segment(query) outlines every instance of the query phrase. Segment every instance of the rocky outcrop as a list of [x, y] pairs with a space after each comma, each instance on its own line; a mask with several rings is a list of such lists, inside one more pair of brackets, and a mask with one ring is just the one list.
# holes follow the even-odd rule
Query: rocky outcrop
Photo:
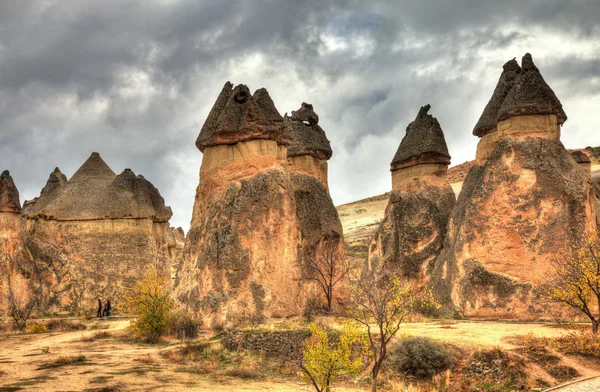
[[177, 241], [169, 229], [170, 208], [165, 206], [164, 201], [157, 189], [141, 175], [136, 176], [129, 168], [117, 176], [97, 153], [93, 153], [69, 180], [56, 168], [50, 175], [46, 185], [36, 200], [29, 202], [23, 212], [25, 220], [22, 236], [24, 250], [20, 257], [19, 272], [29, 277], [30, 288], [39, 300], [40, 309], [44, 311], [67, 311], [78, 312], [93, 309], [97, 296], [110, 296], [117, 307], [127, 287], [140, 279], [148, 268], [153, 267], [168, 274], [176, 256]]
[[21, 207], [18, 189], [15, 185], [10, 173], [6, 170], [0, 176], [0, 315], [6, 310], [6, 297], [14, 280], [18, 279], [15, 273], [16, 261], [16, 256], [19, 252], [21, 248], [21, 241], [20, 237], [21, 225], [21, 216], [20, 218]]
[[383, 220], [369, 246], [368, 256], [370, 264], [382, 265], [403, 277], [426, 282], [434, 261], [439, 254], [443, 244], [449, 218], [455, 203], [455, 196], [447, 178], [447, 169], [450, 159], [442, 130], [436, 118], [427, 113], [431, 106], [427, 105], [421, 108], [416, 118], [408, 127], [405, 135], [391, 164], [393, 188]]
[[[343, 269], [345, 256], [344, 251], [343, 229], [336, 209], [328, 192], [327, 161], [332, 155], [332, 149], [324, 131], [318, 124], [319, 118], [310, 104], [302, 103], [301, 108], [284, 117], [285, 135], [290, 141], [287, 153], [287, 167], [291, 177], [296, 203], [296, 214], [301, 236], [303, 264], [306, 268], [304, 272], [310, 278], [317, 274], [316, 268], [323, 269], [326, 265], [333, 264], [337, 267], [340, 274]], [[342, 293], [337, 299], [337, 303], [343, 301], [344, 279], [333, 293]]]
[[546, 307], [539, 305], [535, 292], [536, 279], [542, 277], [556, 255], [567, 251], [587, 235], [596, 235], [596, 225], [591, 182], [560, 142], [560, 125], [566, 118], [559, 101], [544, 81], [528, 54], [523, 58], [521, 73], [499, 108], [496, 131], [498, 138], [487, 160], [478, 160], [469, 171], [450, 221], [443, 249], [435, 264], [432, 276], [432, 285], [435, 294], [448, 310], [454, 310], [463, 315], [491, 317], [542, 317]]
[[587, 176], [591, 179], [591, 160], [586, 154], [579, 150], [575, 150], [570, 152], [571, 156], [578, 165]]
[[177, 278], [177, 297], [190, 308], [210, 316], [212, 325], [227, 325], [262, 321], [268, 318], [284, 317], [298, 314], [303, 310], [305, 293], [302, 289], [300, 262], [301, 246], [296, 213], [296, 204], [291, 180], [285, 166], [287, 140], [284, 134], [283, 121], [266, 90], [262, 89], [251, 95], [245, 85], [234, 87], [228, 82], [224, 87], [202, 128], [196, 143], [203, 155], [190, 230], [186, 238], [183, 258]]

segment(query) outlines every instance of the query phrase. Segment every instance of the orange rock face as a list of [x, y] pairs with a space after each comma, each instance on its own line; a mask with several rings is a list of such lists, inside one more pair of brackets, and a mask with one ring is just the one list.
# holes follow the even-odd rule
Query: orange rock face
[[13, 271], [21, 276], [29, 294], [37, 299], [38, 310], [45, 312], [88, 312], [95, 309], [97, 297], [109, 297], [116, 309], [128, 287], [140, 279], [148, 268], [154, 267], [170, 275], [176, 256], [181, 252], [182, 237], [169, 229], [170, 208], [164, 205], [164, 201], [156, 188], [141, 176], [136, 176], [128, 169], [117, 176], [95, 152], [69, 180], [57, 168], [51, 175], [39, 198], [26, 204], [20, 224], [21, 229], [19, 234], [20, 248], [14, 257]]
[[177, 298], [193, 310], [199, 311], [209, 318], [212, 325], [233, 325], [301, 314], [305, 299], [300, 269], [301, 249], [300, 235], [296, 218], [296, 203], [291, 181], [285, 165], [286, 147], [283, 135], [283, 119], [277, 112], [264, 88], [251, 96], [245, 86], [238, 86], [233, 91], [228, 83], [218, 99], [201, 132], [196, 146], [204, 152], [190, 230], [186, 238], [183, 260], [177, 276]]
[[528, 137], [527, 124], [540, 124], [539, 118], [531, 118], [517, 117], [513, 124], [499, 123], [499, 130], [511, 125], [514, 132], [498, 142], [485, 164], [475, 163], [465, 181], [450, 222], [444, 248], [436, 263], [433, 279], [436, 294], [447, 304], [452, 303], [461, 314], [469, 316], [518, 317], [543, 317], [544, 307], [540, 306], [534, 290], [536, 279], [543, 277], [552, 258], [579, 242], [587, 235], [596, 235], [595, 212], [591, 182], [556, 137], [556, 118], [541, 121], [549, 125], [545, 137], [540, 137], [539, 125], [530, 131], [534, 137]]

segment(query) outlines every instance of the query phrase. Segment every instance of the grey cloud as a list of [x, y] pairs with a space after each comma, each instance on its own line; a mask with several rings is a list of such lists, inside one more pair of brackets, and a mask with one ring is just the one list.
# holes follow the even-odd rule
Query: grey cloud
[[[154, 183], [174, 210], [173, 224], [188, 226], [201, 157], [193, 142], [224, 81], [249, 84], [250, 89], [267, 87], [281, 112], [295, 110], [303, 100], [314, 104], [335, 151], [330, 164], [330, 187], [335, 201], [340, 203], [386, 191], [389, 186], [389, 161], [420, 106], [429, 103], [442, 126], [455, 164], [472, 158], [477, 141], [470, 132], [493, 89], [505, 61], [531, 50], [545, 77], [569, 111], [569, 122], [577, 132], [577, 142], [586, 135], [592, 145], [600, 144], [591, 129], [600, 122], [579, 109], [582, 98], [598, 96], [598, 84], [585, 81], [598, 79], [598, 62], [587, 53], [562, 52], [573, 39], [586, 47], [598, 47], [600, 3], [592, 0], [569, 3], [560, 0], [510, 1], [506, 2], [471, 0], [417, 2], [340, 0], [328, 2], [314, 0], [292, 1], [256, 0], [187, 1], [115, 1], [60, 2], [11, 0], [0, 3], [0, 169], [11, 169], [23, 198], [36, 197], [55, 165], [70, 176], [92, 151], [99, 151], [117, 173], [128, 166]], [[537, 57], [547, 39], [546, 32], [562, 38], [565, 46]]]

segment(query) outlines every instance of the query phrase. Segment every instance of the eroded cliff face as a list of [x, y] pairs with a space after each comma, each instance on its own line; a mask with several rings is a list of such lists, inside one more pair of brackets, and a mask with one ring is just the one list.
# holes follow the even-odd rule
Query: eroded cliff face
[[157, 189], [141, 175], [136, 176], [131, 170], [127, 169], [117, 176], [95, 152], [68, 181], [58, 168], [52, 173], [39, 198], [27, 204], [23, 212], [24, 220], [21, 234], [22, 248], [17, 261], [17, 271], [26, 278], [28, 289], [38, 300], [38, 310], [46, 312], [72, 312], [77, 313], [94, 309], [98, 297], [109, 297], [117, 309], [126, 290], [142, 277], [150, 267], [169, 274], [177, 256], [177, 240], [168, 223], [171, 213]]
[[301, 252], [300, 234], [296, 217], [296, 203], [291, 180], [285, 166], [286, 146], [283, 130], [283, 121], [264, 89], [259, 90], [252, 96], [245, 85], [235, 87], [228, 83], [224, 88], [201, 131], [197, 144], [203, 155], [191, 226], [185, 241], [184, 255], [177, 278], [177, 298], [193, 310], [202, 312], [213, 326], [261, 322], [267, 319], [298, 315], [303, 311], [306, 293], [303, 289], [300, 266]]
[[541, 278], [550, 266], [551, 259], [596, 230], [591, 184], [559, 140], [540, 140], [526, 138], [522, 140], [505, 139], [499, 142], [485, 164], [475, 164], [467, 176], [450, 223], [444, 248], [436, 264], [433, 279], [436, 292], [445, 303], [453, 302], [459, 312], [467, 316], [506, 317], [542, 317], [544, 309], [535, 296], [534, 287], [537, 278]]

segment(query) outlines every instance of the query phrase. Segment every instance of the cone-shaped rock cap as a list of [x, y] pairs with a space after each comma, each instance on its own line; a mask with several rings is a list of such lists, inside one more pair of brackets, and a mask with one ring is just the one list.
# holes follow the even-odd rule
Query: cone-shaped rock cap
[[487, 104], [477, 123], [474, 128], [473, 133], [475, 136], [482, 137], [487, 134], [496, 130], [498, 113], [505, 98], [514, 85], [521, 72], [521, 68], [516, 60], [513, 59], [504, 64], [502, 73], [490, 100]]
[[578, 163], [591, 163], [591, 161], [589, 157], [586, 154], [579, 150], [575, 150], [575, 151], [570, 152], [571, 155], [574, 160]]
[[315, 113], [311, 104], [303, 103], [298, 111], [292, 111], [291, 117], [285, 116], [284, 120], [285, 126], [285, 136], [291, 140], [290, 144], [287, 151], [287, 156], [290, 157], [306, 155], [310, 155], [319, 159], [327, 160], [331, 158], [332, 154], [331, 146], [323, 129], [318, 125], [319, 119], [318, 115]]
[[90, 179], [97, 179], [104, 178], [109, 179], [113, 179], [117, 176], [108, 165], [104, 161], [97, 152], [93, 152], [87, 160], [75, 173], [68, 182], [83, 181]]
[[269, 139], [274, 140], [281, 144], [289, 144], [283, 134], [283, 118], [277, 110], [266, 89], [262, 88], [256, 91], [253, 97], [250, 92], [246, 85], [239, 85], [234, 88], [228, 81], [223, 88], [208, 116], [196, 141], [196, 147], [202, 151], [207, 147], [226, 144], [234, 144], [241, 141], [256, 139]]
[[73, 176], [70, 180], [65, 182], [65, 178], [58, 168], [50, 175], [48, 182], [42, 191], [39, 198], [26, 212], [28, 217], [62, 220], [127, 219], [125, 218], [150, 219], [157, 221], [168, 221], [172, 214], [170, 207], [165, 207], [163, 199], [157, 189], [141, 176], [136, 176], [129, 168], [117, 176], [100, 157], [98, 153], [94, 153]]
[[15, 185], [13, 180], [8, 170], [4, 170], [0, 175], [0, 212], [11, 212], [18, 213], [21, 211], [21, 207], [18, 189]]
[[531, 55], [528, 53], [523, 56], [521, 66], [522, 72], [509, 92], [503, 102], [498, 113], [498, 122], [516, 116], [529, 115], [556, 114], [559, 124], [563, 124], [567, 119], [561, 103], [552, 90], [545, 81], [532, 59]]
[[405, 135], [391, 163], [391, 170], [394, 170], [422, 163], [431, 163], [450, 164], [450, 157], [445, 140], [443, 132], [437, 119], [428, 113], [431, 105], [427, 105], [420, 108], [419, 112], [415, 120], [408, 125]]

